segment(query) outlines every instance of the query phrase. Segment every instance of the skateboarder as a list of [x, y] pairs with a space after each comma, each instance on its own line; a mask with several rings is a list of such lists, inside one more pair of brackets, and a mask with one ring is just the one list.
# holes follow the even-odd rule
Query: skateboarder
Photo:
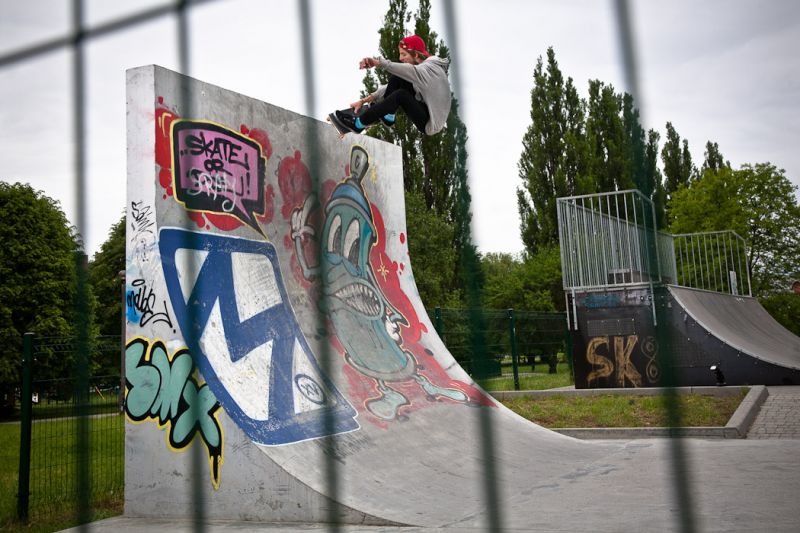
[[449, 60], [429, 55], [424, 42], [417, 34], [402, 38], [398, 46], [400, 62], [393, 62], [381, 57], [366, 57], [359, 62], [359, 68], [364, 69], [375, 67], [383, 69], [391, 75], [386, 85], [382, 85], [373, 93], [351, 104], [348, 110], [337, 111], [330, 117], [335, 126], [339, 126], [338, 122], [351, 131], [359, 133], [366, 127], [380, 121], [389, 126], [394, 126], [396, 109], [402, 108], [408, 117], [421, 132], [428, 135], [433, 135], [444, 129], [451, 106], [451, 91], [448, 78]]

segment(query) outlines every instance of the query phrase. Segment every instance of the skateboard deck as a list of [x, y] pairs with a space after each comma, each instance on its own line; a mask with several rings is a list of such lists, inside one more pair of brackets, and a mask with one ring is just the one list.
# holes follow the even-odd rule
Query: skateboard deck
[[326, 121], [333, 125], [339, 135], [341, 140], [347, 133], [357, 133], [343, 124], [336, 115], [336, 112], [334, 112], [329, 114]]

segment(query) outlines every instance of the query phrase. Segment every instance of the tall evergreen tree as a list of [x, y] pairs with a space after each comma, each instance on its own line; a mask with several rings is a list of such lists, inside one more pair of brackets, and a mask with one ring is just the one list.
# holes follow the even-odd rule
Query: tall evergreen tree
[[656, 215], [656, 227], [663, 230], [667, 229], [666, 206], [667, 199], [661, 172], [658, 167], [658, 158], [660, 134], [651, 128], [648, 132], [647, 141], [645, 148], [645, 161], [644, 165], [647, 182], [652, 183], [652, 192], [650, 197], [653, 202]]
[[661, 153], [665, 179], [665, 189], [668, 196], [670, 196], [682, 186], [688, 186], [695, 174], [695, 170], [692, 161], [688, 146], [688, 140], [682, 139], [675, 129], [671, 122], [666, 122], [666, 129], [667, 133], [665, 143]]
[[556, 60], [554, 51], [551, 46], [547, 51], [547, 65], [546, 69], [540, 55], [533, 73], [534, 85], [531, 91], [531, 123], [523, 138], [523, 150], [518, 163], [519, 175], [523, 183], [517, 190], [518, 207], [521, 220], [521, 234], [526, 250], [533, 254], [539, 247], [556, 244], [558, 237], [556, 206], [556, 198], [587, 192], [587, 185], [583, 180], [586, 169], [586, 150], [584, 124], [584, 102], [579, 98], [571, 77], [565, 81]]
[[624, 93], [622, 101], [623, 105], [622, 110], [623, 123], [626, 137], [626, 143], [629, 171], [634, 187], [650, 198], [655, 190], [655, 184], [652, 179], [653, 175], [647, 172], [645, 148], [645, 132], [640, 123], [639, 110], [635, 107], [633, 96], [628, 93]]
[[707, 169], [717, 173], [723, 166], [730, 167], [730, 163], [725, 161], [719, 149], [718, 143], [709, 141], [707, 141], [706, 145], [704, 162], [701, 171], [703, 174]]
[[622, 116], [622, 97], [614, 92], [614, 87], [597, 80], [590, 80], [587, 108], [586, 130], [589, 155], [589, 171], [595, 183], [595, 192], [608, 192], [633, 188], [633, 182], [628, 154], [624, 123]]

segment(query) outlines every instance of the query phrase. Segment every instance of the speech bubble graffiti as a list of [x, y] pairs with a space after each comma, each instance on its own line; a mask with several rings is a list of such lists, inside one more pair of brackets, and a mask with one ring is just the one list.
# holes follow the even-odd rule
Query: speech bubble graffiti
[[263, 215], [266, 206], [264, 193], [266, 166], [266, 161], [262, 154], [262, 148], [256, 141], [218, 124], [206, 121], [180, 119], [173, 122], [171, 133], [174, 188], [177, 200], [190, 210], [209, 212], [234, 216], [261, 234], [255, 215]]

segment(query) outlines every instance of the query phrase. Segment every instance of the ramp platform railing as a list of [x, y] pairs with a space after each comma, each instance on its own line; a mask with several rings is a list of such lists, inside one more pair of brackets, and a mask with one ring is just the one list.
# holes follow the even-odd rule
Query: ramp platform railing
[[746, 242], [735, 231], [727, 230], [671, 235], [657, 230], [653, 202], [637, 189], [613, 192], [558, 198], [557, 203], [563, 286], [565, 291], [581, 292], [650, 285], [657, 282], [737, 295], [751, 295]]
[[599, 290], [615, 287], [650, 285], [653, 281], [662, 281], [661, 261], [653, 261], [649, 248], [656, 246], [659, 251], [669, 249], [665, 235], [656, 233], [654, 219], [655, 213], [652, 201], [636, 189], [614, 192], [558, 198], [557, 203], [563, 286], [565, 290], [584, 291]]

